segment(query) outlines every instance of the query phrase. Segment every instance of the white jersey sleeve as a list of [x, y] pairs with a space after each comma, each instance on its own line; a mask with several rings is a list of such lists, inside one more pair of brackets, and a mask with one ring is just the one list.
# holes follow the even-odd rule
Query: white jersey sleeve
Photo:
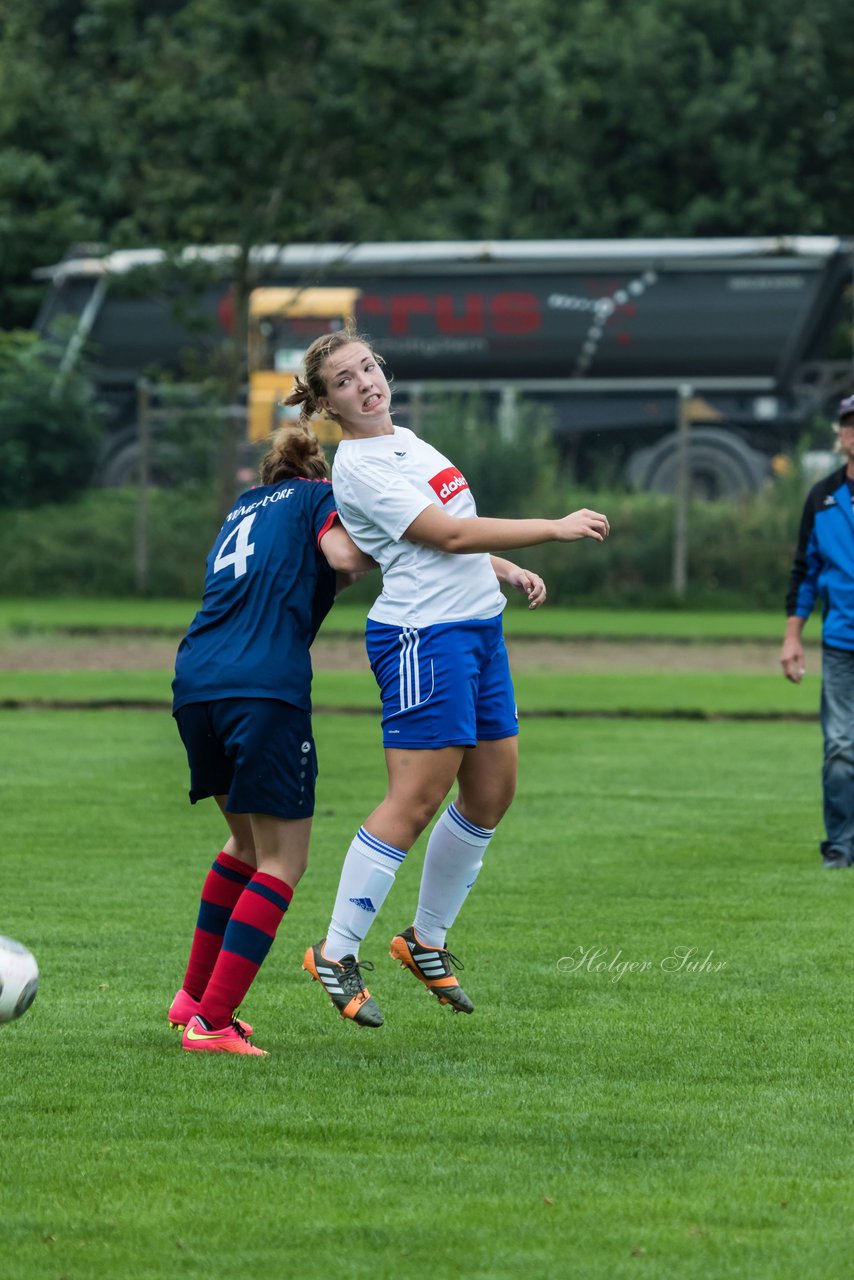
[[360, 460], [339, 477], [336, 499], [346, 506], [349, 518], [357, 528], [363, 523], [362, 537], [366, 536], [369, 526], [373, 526], [389, 539], [397, 543], [406, 530], [423, 511], [432, 505], [431, 499], [419, 491], [385, 458], [369, 458]]

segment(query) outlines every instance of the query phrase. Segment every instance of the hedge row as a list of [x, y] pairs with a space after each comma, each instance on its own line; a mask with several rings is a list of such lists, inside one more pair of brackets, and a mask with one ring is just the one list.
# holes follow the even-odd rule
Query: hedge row
[[[137, 592], [138, 505], [135, 490], [89, 490], [73, 502], [0, 513], [0, 596], [51, 596], [114, 597], [130, 596]], [[149, 567], [146, 595], [192, 599], [200, 594], [206, 553], [218, 524], [211, 496], [183, 490], [152, 490], [147, 517], [147, 559]]]
[[[7, 596], [122, 596], [136, 594], [137, 499], [133, 490], [92, 490], [73, 503], [0, 513], [0, 594]], [[544, 574], [554, 603], [614, 606], [665, 606], [676, 603], [671, 589], [674, 507], [670, 498], [621, 494], [601, 495], [563, 493], [560, 511], [588, 504], [608, 513], [613, 531], [606, 544], [589, 542], [534, 548], [517, 554], [517, 560]], [[801, 486], [781, 482], [746, 504], [697, 503], [690, 509], [687, 607], [782, 608], [802, 499]], [[148, 578], [144, 593], [154, 597], [196, 598], [201, 590], [205, 557], [219, 522], [211, 494], [192, 490], [153, 491], [148, 512]], [[364, 601], [376, 592], [376, 578], [368, 578], [353, 590]], [[501, 514], [483, 508], [483, 514]]]

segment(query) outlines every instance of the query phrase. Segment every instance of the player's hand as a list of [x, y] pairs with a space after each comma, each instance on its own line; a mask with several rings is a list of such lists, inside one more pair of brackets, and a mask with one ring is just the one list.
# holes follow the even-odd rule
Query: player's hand
[[786, 639], [781, 650], [780, 661], [783, 673], [786, 679], [796, 684], [800, 683], [805, 673], [805, 657], [803, 647], [799, 640]]
[[529, 609], [536, 609], [546, 601], [547, 595], [546, 585], [541, 577], [535, 573], [518, 567], [507, 579], [508, 584], [525, 594], [528, 599]]
[[605, 515], [585, 508], [569, 514], [556, 522], [558, 541], [572, 541], [587, 538], [603, 541], [609, 535], [610, 529], [609, 521]]

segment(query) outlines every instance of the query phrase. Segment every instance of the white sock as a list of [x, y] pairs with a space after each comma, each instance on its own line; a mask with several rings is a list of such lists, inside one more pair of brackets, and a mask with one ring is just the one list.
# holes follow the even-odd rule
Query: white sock
[[441, 948], [445, 946], [447, 932], [455, 921], [481, 869], [483, 856], [495, 830], [478, 827], [463, 817], [452, 802], [437, 821], [429, 838], [422, 874], [418, 904], [414, 925], [419, 940], [428, 945]]
[[359, 955], [359, 945], [366, 935], [393, 884], [396, 871], [403, 862], [406, 852], [377, 838], [361, 827], [351, 844], [344, 861], [331, 921], [323, 951], [328, 959], [339, 960], [346, 955]]

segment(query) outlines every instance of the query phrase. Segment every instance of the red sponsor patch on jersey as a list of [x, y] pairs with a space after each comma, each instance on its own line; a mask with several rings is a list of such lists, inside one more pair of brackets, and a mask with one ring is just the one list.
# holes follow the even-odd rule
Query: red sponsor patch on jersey
[[444, 505], [461, 492], [469, 488], [468, 483], [456, 467], [450, 466], [429, 480], [429, 484]]

